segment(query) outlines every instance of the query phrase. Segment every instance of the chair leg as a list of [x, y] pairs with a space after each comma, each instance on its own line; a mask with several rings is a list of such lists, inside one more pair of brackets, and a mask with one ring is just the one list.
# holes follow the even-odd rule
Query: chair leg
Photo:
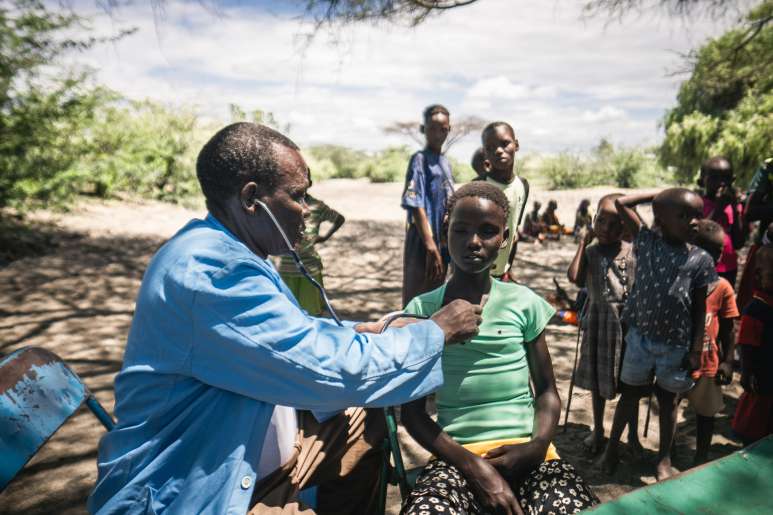
[[392, 455], [396, 477], [400, 491], [401, 498], [405, 499], [411, 491], [407, 481], [406, 474], [404, 466], [397, 436], [397, 425], [394, 407], [388, 407], [385, 410], [390, 448]]
[[92, 412], [108, 431], [112, 430], [115, 426], [115, 422], [105, 409], [102, 407], [93, 395], [89, 394], [89, 395], [86, 399], [86, 404]]

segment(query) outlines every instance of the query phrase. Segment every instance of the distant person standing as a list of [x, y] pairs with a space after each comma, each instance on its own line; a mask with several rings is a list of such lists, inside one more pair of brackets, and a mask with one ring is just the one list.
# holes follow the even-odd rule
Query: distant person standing
[[515, 154], [519, 149], [519, 143], [514, 133], [512, 126], [502, 121], [497, 121], [486, 126], [481, 135], [485, 157], [487, 172], [485, 180], [502, 191], [508, 199], [509, 209], [505, 243], [490, 270], [491, 275], [505, 281], [516, 279], [511, 272], [511, 266], [517, 250], [518, 234], [518, 229], [528, 196], [528, 182], [524, 179], [515, 174]]
[[[295, 249], [307, 270], [319, 284], [323, 285], [323, 266], [321, 258], [317, 252], [315, 246], [328, 240], [343, 224], [345, 220], [344, 216], [337, 212], [322, 201], [307, 194], [305, 200], [309, 210], [309, 215], [305, 221], [305, 229], [301, 240], [295, 245]], [[321, 315], [324, 307], [321, 294], [313, 284], [307, 280], [297, 267], [291, 255], [283, 255], [280, 262], [279, 271], [280, 275], [300, 305], [309, 315], [316, 316]], [[321, 233], [321, 226], [325, 221], [331, 224], [323, 235]], [[309, 173], [309, 186], [312, 182]]]
[[441, 229], [446, 212], [446, 203], [453, 190], [453, 181], [450, 164], [446, 157], [442, 155], [442, 147], [450, 131], [450, 116], [448, 111], [443, 105], [430, 105], [424, 110], [421, 131], [426, 137], [426, 147], [411, 157], [407, 171], [404, 191], [402, 197], [401, 206], [407, 210], [407, 227], [404, 251], [402, 300], [404, 305], [417, 295], [435, 289], [444, 282], [449, 260], [447, 251], [441, 243]]

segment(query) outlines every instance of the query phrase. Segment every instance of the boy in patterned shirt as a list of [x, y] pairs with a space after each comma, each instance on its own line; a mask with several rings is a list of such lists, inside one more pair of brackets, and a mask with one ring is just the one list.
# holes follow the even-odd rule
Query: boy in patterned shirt
[[[620, 378], [621, 398], [616, 410], [609, 441], [601, 462], [605, 471], [612, 473], [618, 461], [618, 445], [624, 426], [633, 414], [640, 399], [653, 385], [660, 406], [659, 425], [660, 438], [656, 475], [658, 480], [666, 479], [676, 473], [671, 464], [670, 453], [673, 440], [679, 396], [692, 389], [693, 383], [690, 373], [699, 368], [705, 328], [706, 298], [709, 285], [717, 280], [713, 259], [703, 250], [688, 243], [697, 235], [698, 222], [702, 218], [703, 204], [701, 197], [686, 188], [671, 188], [654, 195], [630, 195], [616, 199], [615, 204], [628, 230], [635, 236], [634, 250], [638, 259], [634, 285], [623, 312], [623, 320], [628, 326], [625, 352]], [[655, 224], [655, 231], [646, 227], [634, 210], [635, 205], [652, 202]]]

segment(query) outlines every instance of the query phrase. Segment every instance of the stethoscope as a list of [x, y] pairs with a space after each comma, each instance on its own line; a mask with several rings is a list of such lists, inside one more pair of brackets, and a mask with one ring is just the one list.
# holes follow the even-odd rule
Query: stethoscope
[[[313, 278], [302, 262], [298, 253], [294, 248], [286, 234], [268, 206], [258, 199], [254, 199], [254, 203], [262, 208], [269, 218], [274, 226], [281, 236], [297, 268], [301, 273], [320, 293], [328, 311], [337, 325], [342, 327], [343, 325], [337, 314], [330, 303], [328, 296], [323, 286]], [[408, 314], [401, 312], [395, 312], [387, 315], [384, 319], [384, 324], [380, 332], [385, 331], [391, 323], [400, 318], [427, 318], [429, 317]]]

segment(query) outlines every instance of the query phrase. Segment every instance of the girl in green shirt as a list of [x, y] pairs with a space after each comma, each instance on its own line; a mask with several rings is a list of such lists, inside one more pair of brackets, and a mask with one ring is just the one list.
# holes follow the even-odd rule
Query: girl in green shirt
[[[402, 509], [402, 514], [466, 513], [470, 514], [499, 513], [574, 513], [599, 502], [569, 464], [561, 462], [551, 443], [559, 417], [560, 405], [551, 362], [543, 331], [554, 312], [553, 308], [527, 287], [514, 283], [504, 283], [490, 277], [489, 271], [499, 251], [507, 242], [508, 200], [498, 188], [483, 182], [472, 182], [459, 189], [449, 200], [447, 225], [449, 254], [454, 265], [451, 279], [444, 286], [412, 299], [405, 312], [428, 316], [453, 300], [461, 298], [475, 304], [485, 304], [479, 334], [466, 344], [447, 347], [443, 355], [444, 386], [436, 393], [438, 420], [433, 422], [426, 410], [426, 398], [402, 406], [402, 422], [415, 440], [435, 456], [422, 472]], [[536, 391], [531, 393], [529, 377]]]

